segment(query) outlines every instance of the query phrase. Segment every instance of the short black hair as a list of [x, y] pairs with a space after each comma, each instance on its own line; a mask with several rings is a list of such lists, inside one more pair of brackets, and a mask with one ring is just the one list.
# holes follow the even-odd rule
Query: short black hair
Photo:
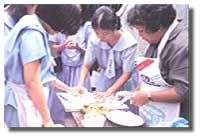
[[39, 5], [37, 11], [38, 16], [43, 20], [49, 24], [53, 29], [57, 31], [60, 31], [65, 30], [63, 31], [69, 35], [72, 35], [76, 33], [80, 27], [81, 19], [81, 11], [79, 6], [74, 4], [48, 4], [46, 5], [42, 4], [44, 5]]
[[99, 29], [112, 30], [117, 29], [118, 31], [121, 27], [120, 17], [118, 17], [114, 11], [110, 8], [107, 6], [102, 6], [97, 9], [92, 17], [92, 25], [93, 29]]
[[136, 4], [133, 8], [129, 10], [127, 17], [127, 21], [130, 26], [139, 25], [144, 26], [147, 32], [153, 33], [157, 31], [160, 27], [166, 28], [169, 27], [176, 17], [176, 12], [172, 5], [170, 4]]

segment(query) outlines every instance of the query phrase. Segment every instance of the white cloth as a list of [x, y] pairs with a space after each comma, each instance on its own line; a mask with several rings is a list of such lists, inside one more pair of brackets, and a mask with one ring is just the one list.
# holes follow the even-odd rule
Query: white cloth
[[[179, 117], [180, 107], [180, 103], [173, 103], [161, 102], [157, 102], [149, 101], [144, 105], [139, 108], [139, 114], [145, 121], [146, 126], [153, 126], [161, 122], [167, 122]], [[144, 58], [140, 58], [139, 66], [143, 66], [139, 72], [141, 79], [142, 77], [141, 90], [144, 91], [160, 91], [171, 88], [173, 86], [171, 86], [165, 82], [160, 74], [159, 65], [159, 59]]]
[[[41, 127], [42, 125], [42, 120], [41, 116], [38, 111], [35, 107], [32, 101], [28, 95], [25, 85], [18, 85], [11, 82], [7, 82], [7, 86], [11, 88], [13, 91], [14, 92], [17, 103], [18, 118], [19, 122], [19, 127]], [[45, 97], [47, 101], [48, 96], [48, 92], [49, 91], [45, 90]]]
[[114, 57], [114, 53], [112, 49], [109, 51], [109, 54], [107, 66], [105, 72], [105, 77], [106, 75], [109, 79], [115, 76], [115, 66]]
[[[158, 53], [157, 58], [151, 59], [153, 58], [146, 58], [144, 57], [138, 58], [138, 68], [141, 79], [142, 79], [141, 88], [142, 91], [161, 91], [163, 90], [172, 88], [172, 86], [165, 82], [160, 73], [159, 64], [159, 60], [160, 62], [159, 56], [165, 46], [170, 34], [176, 26], [179, 23], [175, 20], [166, 32], [161, 41], [158, 47]], [[139, 108], [139, 114], [145, 121], [146, 126], [154, 126], [159, 123], [162, 122], [167, 122], [179, 117], [180, 107], [180, 103], [178, 103], [156, 102], [150, 101], [144, 105]]]

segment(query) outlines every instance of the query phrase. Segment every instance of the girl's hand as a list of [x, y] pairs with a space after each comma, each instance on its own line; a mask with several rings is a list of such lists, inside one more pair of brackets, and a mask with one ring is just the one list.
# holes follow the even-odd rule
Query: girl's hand
[[62, 44], [66, 47], [64, 48], [71, 49], [77, 49], [78, 47], [78, 43], [75, 41], [71, 40], [67, 40]]
[[75, 94], [76, 95], [84, 94], [84, 93], [88, 92], [87, 88], [86, 88], [82, 86], [74, 86], [76, 87], [71, 87], [71, 93]]

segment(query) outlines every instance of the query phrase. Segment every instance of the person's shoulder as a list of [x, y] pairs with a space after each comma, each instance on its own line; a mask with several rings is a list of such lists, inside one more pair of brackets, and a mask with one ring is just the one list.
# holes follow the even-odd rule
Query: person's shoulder
[[180, 23], [179, 24], [172, 33], [169, 40], [170, 41], [169, 44], [173, 44], [174, 46], [171, 47], [175, 49], [181, 48], [185, 46], [185, 47], [188, 46], [188, 39], [189, 41], [188, 32], [189, 34], [188, 27], [182, 22]]
[[38, 41], [39, 44], [39, 41], [43, 41], [44, 40], [43, 35], [43, 33], [41, 31], [35, 30], [31, 28], [26, 28], [28, 29], [24, 29], [22, 30], [20, 35], [19, 38], [21, 38], [22, 41], [29, 41], [31, 44], [31, 42], [35, 43], [35, 41]]

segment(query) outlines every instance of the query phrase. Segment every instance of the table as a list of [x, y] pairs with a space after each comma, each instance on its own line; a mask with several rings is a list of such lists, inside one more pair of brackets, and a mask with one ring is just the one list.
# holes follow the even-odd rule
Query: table
[[[78, 107], [75, 106], [75, 108], [71, 105], [69, 104], [73, 103], [68, 101], [70, 100], [68, 99], [72, 96], [69, 97], [68, 95], [69, 98], [66, 98], [67, 97], [66, 95], [62, 96], [60, 93], [60, 95], [58, 94], [59, 97], [58, 97], [61, 102], [65, 108], [65, 112], [67, 113], [67, 116], [64, 117], [64, 123], [65, 127], [84, 127], [83, 123], [82, 125], [82, 121], [84, 118], [84, 114], [81, 110], [80, 106], [78, 104]], [[122, 126], [115, 124], [108, 120], [107, 119], [104, 123], [104, 126], [105, 128], [122, 127]], [[128, 105], [127, 106], [123, 106], [120, 108], [121, 110], [130, 111], [128, 110], [132, 111]], [[74, 101], [79, 101], [75, 99], [76, 100], [71, 99]]]

